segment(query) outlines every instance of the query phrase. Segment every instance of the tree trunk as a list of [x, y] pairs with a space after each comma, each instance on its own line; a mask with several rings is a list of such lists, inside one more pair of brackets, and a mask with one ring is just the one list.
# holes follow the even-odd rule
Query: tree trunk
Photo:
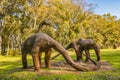
[[117, 44], [113, 44], [113, 49], [117, 49]]
[[6, 48], [5, 40], [3, 36], [1, 36], [1, 41], [2, 39], [1, 46], [1, 55], [5, 55], [7, 51]]

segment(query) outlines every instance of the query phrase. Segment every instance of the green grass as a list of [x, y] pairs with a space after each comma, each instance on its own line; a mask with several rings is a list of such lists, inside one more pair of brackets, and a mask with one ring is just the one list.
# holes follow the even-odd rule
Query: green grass
[[[0, 56], [0, 80], [120, 80], [120, 49], [102, 49], [101, 52], [102, 61], [106, 61], [110, 62], [110, 64], [116, 69], [112, 71], [102, 71], [86, 72], [82, 72], [78, 74], [53, 74], [47, 75], [47, 72], [46, 75], [42, 75], [32, 71], [25, 71], [20, 67], [22, 67], [21, 60], [21, 56]], [[31, 56], [28, 56], [28, 64], [32, 65], [32, 61]], [[62, 56], [58, 56], [60, 57], [57, 57], [54, 61], [64, 60]], [[92, 55], [91, 53], [92, 58], [96, 59], [94, 51], [91, 51]], [[70, 56], [71, 55], [74, 60], [75, 58], [74, 52], [70, 52]], [[49, 71], [48, 69], [42, 69], [44, 70]], [[55, 54], [54, 52], [53, 55]]]

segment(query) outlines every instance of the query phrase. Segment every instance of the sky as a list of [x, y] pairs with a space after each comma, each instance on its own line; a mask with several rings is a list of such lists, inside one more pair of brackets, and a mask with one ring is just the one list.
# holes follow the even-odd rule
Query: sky
[[97, 14], [101, 15], [109, 13], [113, 16], [116, 16], [118, 20], [119, 18], [120, 20], [120, 0], [84, 0], [88, 3], [91, 3], [97, 6], [95, 7], [94, 12], [96, 14]]

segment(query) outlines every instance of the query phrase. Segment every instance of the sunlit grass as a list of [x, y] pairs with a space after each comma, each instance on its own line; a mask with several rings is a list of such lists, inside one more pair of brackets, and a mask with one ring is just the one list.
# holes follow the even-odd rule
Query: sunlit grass
[[[120, 48], [116, 49], [101, 49], [101, 58], [102, 56], [101, 60], [103, 61], [107, 61], [111, 63], [110, 64], [116, 69], [113, 71], [105, 71], [89, 72], [83, 72], [79, 74], [63, 74], [57, 75], [59, 74], [45, 75], [47, 76], [43, 75], [40, 75], [32, 71], [24, 71], [22, 68], [21, 60], [21, 56], [0, 56], [0, 80], [120, 80]], [[93, 50], [91, 50], [91, 59], [92, 57], [95, 61], [96, 60], [96, 56]], [[29, 65], [33, 65], [31, 56], [29, 54], [28, 59], [28, 63]], [[65, 59], [61, 56], [60, 56], [55, 59], [51, 61], [58, 61], [63, 60]], [[75, 59], [75, 55], [74, 51], [69, 51], [70, 56], [74, 59]], [[53, 55], [57, 54], [57, 52], [53, 52], [52, 56], [55, 56]], [[48, 71], [50, 70], [48, 69], [42, 69]], [[44, 59], [44, 56], [43, 57]]]

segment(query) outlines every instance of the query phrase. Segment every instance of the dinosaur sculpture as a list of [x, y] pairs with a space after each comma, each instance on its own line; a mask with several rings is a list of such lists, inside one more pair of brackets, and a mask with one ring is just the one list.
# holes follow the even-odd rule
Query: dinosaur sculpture
[[21, 52], [22, 50], [22, 60], [23, 68], [26, 69], [28, 68], [27, 59], [27, 55], [29, 52], [32, 56], [34, 65], [36, 71], [40, 71], [41, 61], [40, 63], [41, 59], [41, 56], [40, 56], [42, 52], [45, 52], [45, 59], [46, 67], [49, 67], [50, 66], [50, 62], [51, 48], [55, 49], [57, 51], [64, 57], [68, 64], [69, 64], [74, 68], [77, 70], [84, 71], [91, 71], [96, 70], [100, 67], [99, 66], [95, 66], [91, 67], [88, 66], [88, 67], [80, 65], [74, 62], [69, 55], [67, 51], [62, 45], [52, 38], [46, 34], [45, 34], [41, 32], [37, 33], [27, 38], [27, 40], [25, 40], [25, 41], [22, 45]]
[[85, 52], [88, 57], [86, 57], [86, 61], [85, 59], [86, 63], [89, 59], [87, 58], [90, 57], [90, 52], [89, 51], [90, 49], [94, 49], [95, 52], [97, 57], [97, 61], [100, 61], [100, 49], [98, 45], [91, 39], [84, 39], [86, 40], [79, 39], [77, 42], [77, 43], [79, 46], [79, 50], [80, 54], [79, 52], [80, 56], [78, 59], [78, 60], [82, 59], [82, 55], [84, 50]]

